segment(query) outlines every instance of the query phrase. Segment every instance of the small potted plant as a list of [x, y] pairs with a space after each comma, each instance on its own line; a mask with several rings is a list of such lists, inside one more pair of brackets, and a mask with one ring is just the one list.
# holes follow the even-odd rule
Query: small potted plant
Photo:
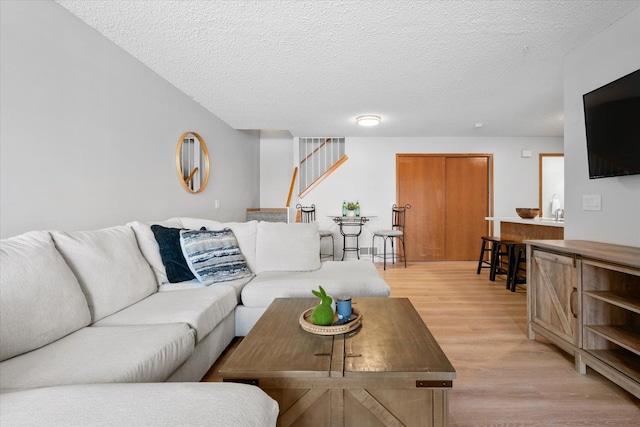
[[347, 217], [355, 217], [356, 215], [357, 204], [352, 202], [348, 202], [347, 205]]

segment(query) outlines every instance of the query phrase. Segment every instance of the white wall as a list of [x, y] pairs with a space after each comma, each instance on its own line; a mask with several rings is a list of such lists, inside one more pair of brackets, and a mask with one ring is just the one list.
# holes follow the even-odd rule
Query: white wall
[[[0, 66], [0, 230], [3, 238], [33, 229], [91, 229], [120, 224], [133, 220], [155, 220], [178, 216], [193, 216], [224, 220], [245, 220], [245, 208], [259, 205], [259, 133], [234, 130], [145, 66], [75, 17], [53, 1], [1, 1]], [[179, 136], [188, 129], [200, 133], [208, 145], [212, 170], [208, 186], [200, 195], [186, 193], [180, 184], [175, 167], [175, 151]], [[214, 210], [214, 200], [221, 200], [220, 209]]]
[[[565, 238], [588, 240], [634, 246], [640, 246], [640, 175], [607, 178], [590, 180], [588, 174], [584, 117], [582, 99], [583, 94], [606, 84], [640, 68], [640, 7], [573, 52], [565, 58], [564, 98], [565, 110], [565, 200], [567, 215], [565, 227]], [[582, 211], [582, 195], [601, 195], [602, 211]]]
[[260, 205], [253, 207], [272, 208], [280, 208], [285, 207], [290, 187], [294, 166], [295, 168], [292, 147], [293, 136], [287, 131], [260, 131]]
[[[359, 200], [363, 213], [378, 215], [366, 227], [361, 238], [361, 246], [371, 246], [371, 230], [389, 228], [391, 221], [391, 204], [396, 200], [396, 153], [493, 153], [494, 167], [494, 216], [516, 216], [515, 207], [537, 207], [539, 199], [538, 180], [539, 152], [563, 152], [563, 139], [559, 137], [552, 138], [548, 137], [530, 138], [523, 137], [503, 138], [365, 138], [346, 137], [346, 154], [350, 159], [301, 201], [303, 205], [315, 204], [321, 228], [331, 228], [338, 237], [338, 228], [327, 215], [340, 212], [342, 200], [353, 201]], [[521, 158], [521, 150], [531, 150], [533, 155], [529, 158]], [[342, 240], [336, 245], [341, 248]]]

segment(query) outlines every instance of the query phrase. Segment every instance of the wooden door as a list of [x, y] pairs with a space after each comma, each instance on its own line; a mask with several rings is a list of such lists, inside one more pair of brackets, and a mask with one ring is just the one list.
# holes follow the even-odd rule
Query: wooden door
[[479, 250], [481, 237], [487, 234], [487, 222], [484, 218], [488, 216], [488, 189], [489, 165], [486, 157], [446, 157], [446, 177], [445, 192], [446, 196], [445, 213], [445, 260], [477, 260]]
[[399, 205], [409, 204], [413, 207], [405, 215], [405, 246], [408, 261], [437, 260], [445, 260], [444, 232], [445, 202], [445, 159], [441, 157], [403, 155], [397, 157], [397, 200]]
[[405, 240], [408, 261], [451, 260], [477, 260], [480, 237], [488, 233], [488, 224], [484, 218], [489, 215], [490, 155], [454, 155], [397, 154], [396, 159], [397, 189], [397, 199], [399, 204], [411, 203], [412, 209], [407, 212]]

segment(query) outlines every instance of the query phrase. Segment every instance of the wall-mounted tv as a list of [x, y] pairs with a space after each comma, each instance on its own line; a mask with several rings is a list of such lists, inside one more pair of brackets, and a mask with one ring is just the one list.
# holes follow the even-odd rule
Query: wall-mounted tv
[[640, 69], [588, 93], [583, 96], [589, 171], [590, 179], [627, 175], [640, 174]]

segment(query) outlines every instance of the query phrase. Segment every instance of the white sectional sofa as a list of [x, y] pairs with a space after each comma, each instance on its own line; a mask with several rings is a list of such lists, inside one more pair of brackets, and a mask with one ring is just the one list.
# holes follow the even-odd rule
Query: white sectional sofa
[[[274, 425], [278, 412], [277, 403], [257, 388], [245, 385], [193, 383], [199, 381], [235, 336], [245, 335], [275, 297], [308, 297], [320, 284], [333, 296], [348, 294], [354, 297], [389, 296], [390, 290], [371, 262], [320, 262], [317, 224], [290, 224], [259, 222], [226, 223], [194, 218], [175, 218], [155, 224], [137, 222], [86, 232], [35, 231], [1, 241], [0, 250], [0, 425], [13, 425], [145, 424], [176, 425], [176, 417], [189, 416], [189, 425]], [[221, 230], [237, 244], [236, 251], [222, 251], [221, 260], [234, 259], [233, 268], [219, 268], [217, 255], [207, 257], [217, 269], [195, 270], [196, 279], [172, 280], [174, 262], [166, 256], [169, 241], [175, 250], [176, 229], [188, 229], [195, 242], [186, 267], [195, 268], [203, 254], [212, 255], [210, 230]], [[162, 231], [168, 238], [160, 243], [154, 232]], [[211, 277], [223, 280], [209, 284]]]

